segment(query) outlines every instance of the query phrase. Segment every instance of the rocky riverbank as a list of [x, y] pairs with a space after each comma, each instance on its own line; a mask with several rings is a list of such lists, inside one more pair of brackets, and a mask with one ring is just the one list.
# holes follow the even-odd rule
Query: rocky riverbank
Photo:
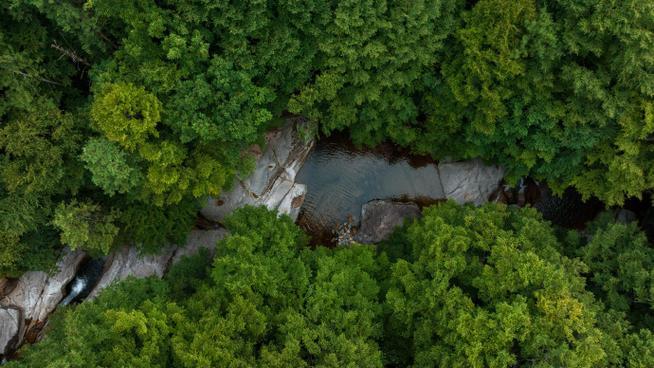
[[[195, 229], [189, 235], [185, 244], [165, 248], [158, 255], [141, 255], [135, 246], [124, 246], [113, 251], [105, 259], [99, 276], [90, 284], [71, 286], [80, 267], [88, 256], [80, 251], [64, 250], [53, 274], [38, 271], [28, 272], [16, 280], [0, 279], [0, 355], [6, 356], [25, 342], [34, 342], [38, 340], [48, 317], [62, 301], [79, 300], [77, 295], [65, 295], [72, 290], [93, 300], [106, 286], [129, 277], [162, 277], [172, 265], [184, 256], [196, 253], [202, 247], [214, 252], [217, 241], [225, 236], [225, 230], [216, 225], [208, 229]], [[252, 147], [257, 166], [251, 175], [235, 180], [232, 189], [215, 198], [210, 198], [200, 213], [212, 224], [220, 224], [224, 217], [235, 209], [246, 205], [263, 206], [296, 219], [307, 194], [307, 184], [295, 182], [297, 175], [312, 151], [315, 141], [301, 138], [301, 128], [297, 122], [292, 122], [267, 134], [264, 149]], [[423, 174], [428, 170], [434, 171], [426, 177], [431, 178], [425, 187], [430, 198], [441, 199], [452, 199], [460, 203], [484, 203], [497, 188], [503, 176], [503, 169], [485, 165], [480, 161], [430, 163], [420, 169]], [[418, 206], [387, 201], [375, 201], [363, 206], [361, 229], [354, 240], [358, 242], [377, 242], [389, 235], [405, 218], [419, 216], [420, 212]], [[343, 174], [338, 169], [330, 175], [338, 176]], [[87, 288], [83, 292], [76, 289]]]
[[[258, 147], [253, 148], [256, 160], [256, 168], [250, 176], [235, 181], [233, 189], [216, 198], [211, 198], [201, 212], [209, 220], [219, 223], [225, 216], [236, 208], [247, 205], [261, 205], [296, 218], [306, 192], [306, 187], [295, 182], [295, 175], [312, 149], [314, 141], [301, 139], [297, 123], [291, 121], [282, 128], [269, 132], [266, 137], [265, 151], [257, 153]], [[64, 299], [67, 287], [74, 278], [81, 264], [88, 256], [83, 252], [64, 249], [53, 274], [40, 271], [27, 272], [17, 279], [0, 279], [0, 358], [5, 357], [26, 342], [32, 343], [38, 340], [48, 317]], [[200, 248], [207, 248], [213, 254], [217, 241], [224, 237], [226, 231], [219, 227], [213, 229], [195, 229], [188, 235], [186, 243], [178, 246], [169, 246], [156, 255], [141, 255], [136, 247], [127, 245], [111, 252], [106, 258], [99, 280], [93, 285], [84, 285], [89, 288], [87, 299], [94, 299], [105, 287], [128, 277], [162, 277], [170, 267], [184, 256], [197, 253]]]

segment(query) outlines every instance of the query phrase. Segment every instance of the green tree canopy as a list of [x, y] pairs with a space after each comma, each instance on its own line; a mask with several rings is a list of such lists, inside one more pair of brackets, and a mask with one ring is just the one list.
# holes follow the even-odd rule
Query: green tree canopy
[[612, 213], [608, 212], [601, 214], [587, 229], [588, 236], [583, 236], [571, 231], [565, 250], [569, 255], [578, 257], [589, 267], [586, 271], [589, 289], [610, 308], [625, 314], [634, 325], [650, 329], [654, 328], [654, 316], [651, 311], [654, 306], [654, 249], [636, 223], [616, 223]]
[[23, 359], [8, 366], [85, 367], [93, 366], [116, 367], [210, 367], [221, 366], [244, 367], [258, 366], [277, 367], [382, 367], [382, 354], [376, 342], [380, 332], [381, 305], [378, 301], [379, 287], [374, 277], [379, 271], [373, 248], [361, 246], [345, 249], [305, 249], [306, 237], [287, 216], [281, 218], [262, 207], [237, 210], [226, 222], [231, 234], [218, 244], [219, 252], [211, 265], [206, 253], [184, 260], [162, 281], [153, 279], [129, 280], [105, 291], [95, 300], [63, 311], [53, 317], [52, 329], [44, 341], [26, 350]]
[[236, 174], [245, 174], [251, 166], [247, 148], [262, 142], [264, 133], [290, 114], [303, 115], [316, 135], [348, 130], [355, 144], [376, 145], [385, 140], [436, 159], [478, 158], [505, 166], [509, 181], [528, 174], [560, 191], [572, 185], [586, 197], [595, 195], [612, 206], [653, 189], [654, 72], [654, 3], [640, 0], [548, 0], [292, 1], [287, 0], [220, 2], [201, 0], [163, 0], [78, 1], [6, 0], [0, 6], [0, 207], [25, 204], [2, 221], [0, 274], [17, 273], [36, 266], [27, 264], [28, 248], [38, 259], [61, 247], [60, 236], [44, 237], [34, 244], [32, 233], [51, 233], [54, 209], [63, 203], [95, 203], [103, 213], [121, 213], [116, 222], [122, 242], [164, 240], [160, 246], [183, 236], [167, 232], [163, 237], [146, 225], [127, 227], [137, 208], [171, 214], [176, 207], [191, 222], [191, 208], [231, 183]]
[[481, 208], [463, 207], [449, 203], [427, 209], [422, 219], [407, 228], [406, 238], [411, 247], [409, 255], [393, 264], [386, 300], [390, 315], [391, 344], [397, 344], [396, 349], [408, 348], [402, 341], [408, 339], [411, 352], [403, 363], [418, 367], [444, 366], [461, 367], [557, 366], [584, 367], [616, 366], [621, 364], [620, 336], [613, 334], [615, 326], [625, 326], [612, 318], [585, 288], [585, 280], [579, 275], [586, 267], [580, 260], [566, 258], [559, 253], [559, 243], [552, 230], [533, 209], [517, 210], [497, 205], [488, 205]]

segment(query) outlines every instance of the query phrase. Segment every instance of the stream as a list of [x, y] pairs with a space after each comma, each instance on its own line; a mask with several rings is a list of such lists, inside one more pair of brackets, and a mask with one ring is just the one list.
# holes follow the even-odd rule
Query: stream
[[83, 300], [87, 297], [101, 276], [105, 260], [103, 256], [100, 258], [91, 258], [87, 259], [81, 264], [79, 269], [76, 274], [75, 278], [66, 286], [66, 296], [58, 305], [63, 306]]
[[[345, 137], [336, 135], [319, 141], [298, 173], [295, 181], [307, 185], [307, 192], [298, 219], [298, 224], [310, 235], [312, 244], [336, 245], [335, 230], [347, 226], [357, 227], [360, 222], [362, 204], [377, 199], [416, 202], [420, 207], [444, 200], [444, 192], [438, 167], [435, 161], [429, 158], [411, 155], [390, 145], [382, 145], [372, 149], [358, 149]], [[503, 185], [491, 200], [519, 206], [533, 206], [550, 222], [563, 227], [580, 229], [606, 207], [595, 198], [585, 201], [575, 190], [568, 190], [561, 197], [553, 196], [545, 184], [526, 178], [513, 188]]]
[[295, 181], [307, 185], [307, 193], [299, 215], [298, 224], [314, 236], [314, 240], [323, 244], [332, 243], [332, 230], [348, 221], [356, 226], [360, 222], [361, 206], [374, 199], [392, 199], [404, 201], [414, 201], [424, 205], [442, 200], [444, 194], [436, 163], [430, 159], [418, 156], [411, 156], [392, 147], [383, 145], [375, 149], [360, 150], [355, 147], [342, 137], [338, 136], [320, 140], [298, 173]]

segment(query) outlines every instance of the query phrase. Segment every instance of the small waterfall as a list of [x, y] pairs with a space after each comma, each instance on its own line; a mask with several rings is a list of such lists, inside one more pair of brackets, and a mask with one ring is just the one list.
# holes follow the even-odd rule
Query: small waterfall
[[87, 286], [88, 282], [85, 278], [78, 275], [72, 282], [72, 286], [69, 293], [59, 304], [65, 306], [67, 305], [84, 291], [86, 286]]
[[103, 258], [89, 258], [82, 263], [74, 279], [66, 286], [67, 293], [66, 297], [58, 304], [64, 306], [76, 302], [84, 300], [88, 295], [99, 279], [101, 277], [105, 259]]

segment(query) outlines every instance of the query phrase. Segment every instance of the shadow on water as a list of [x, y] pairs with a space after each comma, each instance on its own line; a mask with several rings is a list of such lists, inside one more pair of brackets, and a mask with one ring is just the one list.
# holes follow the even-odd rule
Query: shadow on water
[[320, 140], [296, 177], [297, 182], [307, 185], [307, 192], [297, 223], [312, 236], [312, 243], [317, 244], [334, 245], [333, 230], [343, 223], [350, 222], [355, 226], [359, 224], [362, 205], [374, 199], [394, 199], [404, 201], [414, 201], [420, 204], [433, 204], [444, 196], [435, 161], [427, 157], [412, 156], [389, 145], [382, 145], [373, 149], [365, 150], [356, 148], [342, 135]]

